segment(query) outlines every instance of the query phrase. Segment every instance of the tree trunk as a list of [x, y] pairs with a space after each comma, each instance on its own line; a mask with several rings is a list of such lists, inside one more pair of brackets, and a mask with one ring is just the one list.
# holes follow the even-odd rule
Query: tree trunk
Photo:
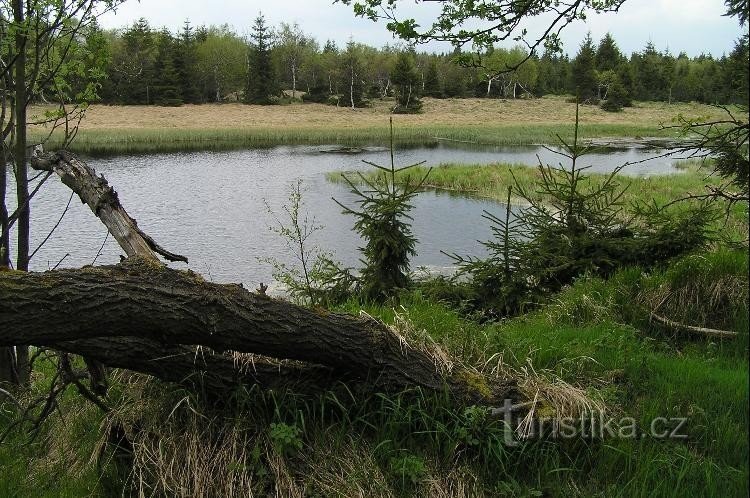
[[[0, 271], [4, 268], [9, 268], [10, 262], [9, 236], [6, 230], [8, 222], [8, 213], [6, 204], [7, 170], [5, 147], [5, 143], [0, 143]], [[0, 350], [0, 384], [5, 383], [14, 383], [14, 378], [15, 352], [13, 347], [2, 347]]]
[[[16, 224], [17, 236], [17, 257], [16, 268], [20, 271], [28, 271], [30, 242], [30, 214], [27, 160], [27, 115], [28, 95], [26, 85], [26, 69], [27, 35], [25, 29], [18, 29], [15, 36], [15, 49], [16, 59], [14, 63], [15, 77], [15, 117], [16, 121], [15, 136], [15, 172], [17, 205], [20, 209]], [[30, 375], [30, 369], [27, 347], [20, 346], [15, 348], [16, 371], [20, 385], [28, 383]], [[13, 5], [14, 22], [21, 28], [24, 24], [24, 4], [22, 0], [14, 0]]]
[[292, 99], [296, 99], [296, 89], [297, 85], [296, 74], [296, 64], [292, 64], [291, 68], [292, 78]]
[[[30, 240], [30, 207], [27, 202], [29, 193], [28, 188], [28, 179], [26, 159], [27, 92], [26, 85], [26, 39], [25, 30], [18, 29], [15, 36], [15, 47], [16, 59], [14, 63], [15, 77], [15, 148], [14, 152], [17, 206], [21, 209], [16, 223], [17, 237], [17, 256], [16, 269], [27, 272]], [[24, 8], [22, 0], [15, 0], [13, 4], [14, 21], [19, 27], [24, 25]]]
[[120, 203], [117, 194], [104, 177], [97, 177], [95, 171], [72, 154], [63, 151], [42, 156], [37, 149], [32, 159], [32, 167], [38, 170], [55, 172], [60, 178], [62, 182], [74, 191], [108, 229], [128, 257], [138, 256], [158, 262], [158, 258], [154, 253], [161, 255], [170, 261], [188, 262], [186, 257], [169, 252], [162, 248], [150, 237], [140, 230], [135, 220], [129, 216]]
[[[85, 347], [68, 346], [67, 350], [113, 362], [107, 355], [112, 347], [108, 340], [115, 339], [125, 350], [131, 337], [159, 346], [150, 350], [153, 358], [176, 346], [201, 345], [216, 351], [249, 353], [322, 365], [387, 390], [418, 386], [430, 390], [448, 389], [451, 394], [462, 399], [493, 401], [509, 393], [509, 385], [503, 384], [496, 389], [477, 389], [475, 376], [459, 368], [454, 370], [444, 354], [435, 348], [414, 346], [386, 326], [372, 319], [311, 310], [247, 291], [239, 285], [223, 285], [206, 282], [197, 274], [170, 269], [151, 259], [129, 258], [120, 265], [34, 273], [6, 271], [0, 275], [0, 347], [15, 344], [53, 347], [76, 340]], [[124, 356], [117, 366], [143, 371], [142, 362], [133, 362]], [[150, 373], [174, 380], [160, 371], [168, 367], [154, 366]], [[193, 357], [187, 357], [187, 365], [192, 365]]]
[[298, 362], [280, 362], [254, 355], [236, 355], [232, 357], [215, 352], [207, 348], [180, 346], [167, 346], [158, 342], [132, 337], [93, 339], [55, 343], [54, 349], [87, 357], [109, 367], [127, 369], [149, 375], [193, 389], [200, 389], [221, 396], [240, 385], [257, 385], [264, 389], [287, 388], [293, 387], [296, 392], [315, 391], [325, 387], [332, 387], [343, 378], [327, 367], [303, 364]]
[[221, 94], [219, 81], [218, 72], [218, 67], [214, 65], [214, 76], [216, 88], [215, 98], [217, 103], [221, 103]]
[[9, 215], [6, 202], [7, 188], [7, 167], [5, 142], [0, 144], [0, 267], [10, 267], [10, 240], [8, 228], [8, 219]]

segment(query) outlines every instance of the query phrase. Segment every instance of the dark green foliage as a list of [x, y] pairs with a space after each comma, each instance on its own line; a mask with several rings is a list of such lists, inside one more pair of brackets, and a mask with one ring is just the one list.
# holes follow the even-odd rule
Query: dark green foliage
[[609, 32], [601, 40], [597, 49], [595, 58], [596, 64], [596, 69], [599, 71], [615, 70], [620, 64], [623, 58], [623, 57], [615, 41]]
[[416, 238], [412, 235], [409, 212], [413, 209], [410, 201], [415, 197], [431, 170], [420, 180], [415, 182], [408, 177], [402, 182], [396, 182], [396, 174], [419, 164], [396, 168], [393, 158], [394, 149], [393, 134], [393, 124], [391, 118], [391, 167], [385, 167], [365, 161], [364, 162], [378, 169], [380, 173], [374, 181], [369, 180], [359, 172], [359, 179], [367, 188], [362, 189], [344, 175], [344, 179], [358, 198], [358, 210], [351, 209], [336, 201], [345, 211], [356, 218], [354, 229], [365, 240], [365, 246], [360, 248], [363, 258], [363, 267], [360, 279], [360, 286], [364, 298], [377, 302], [382, 302], [395, 296], [399, 290], [407, 288], [411, 282], [409, 274], [411, 256], [415, 255]]
[[185, 21], [182, 31], [176, 41], [174, 64], [179, 80], [180, 92], [183, 100], [188, 103], [198, 103], [202, 102], [200, 90], [197, 83], [198, 77], [198, 70], [196, 64], [197, 53], [196, 52], [196, 36], [193, 29], [188, 21]]
[[440, 78], [437, 63], [435, 59], [432, 59], [427, 67], [424, 79], [424, 95], [429, 97], [438, 98], [442, 98], [444, 95], [441, 86]]
[[155, 74], [153, 90], [151, 94], [151, 98], [154, 103], [158, 105], [173, 106], [178, 106], [183, 104], [180, 86], [181, 80], [174, 63], [177, 53], [177, 49], [175, 41], [171, 36], [168, 31], [164, 30], [158, 35], [157, 48], [157, 56], [155, 62], [156, 73]]
[[468, 81], [464, 70], [456, 65], [452, 60], [446, 66], [443, 78], [443, 92], [446, 97], [453, 98], [460, 98], [466, 96]]
[[398, 104], [393, 110], [394, 113], [415, 113], [421, 111], [422, 103], [419, 98], [419, 75], [416, 70], [412, 54], [408, 52], [402, 52], [398, 54], [396, 62], [391, 72], [391, 79], [397, 88], [397, 96]]
[[[495, 77], [488, 89], [488, 71], [473, 66], [474, 55], [457, 49], [448, 54], [400, 53], [388, 47], [379, 50], [353, 41], [341, 52], [330, 42], [321, 49], [314, 40], [305, 38], [304, 49], [295, 54], [294, 64], [298, 88], [323, 90], [324, 85], [332, 99], [320, 91], [304, 100], [330, 103], [352, 107], [364, 107], [370, 99], [394, 95], [401, 100], [394, 112], [416, 112], [419, 108], [417, 94], [434, 97], [510, 97], [516, 90], [538, 95], [553, 94], [560, 95], [580, 93], [582, 101], [602, 99], [614, 73], [628, 96], [642, 100], [693, 101], [708, 103], [741, 103], [749, 101], [747, 36], [739, 39], [730, 54], [719, 59], [704, 55], [692, 58], [683, 53], [675, 56], [647, 44], [644, 51], [624, 57], [612, 36], [607, 35], [596, 45], [588, 37], [574, 61], [554, 50], [546, 50], [541, 58], [533, 54], [517, 71]], [[102, 84], [101, 99], [108, 103], [142, 104], [165, 100], [154, 93], [154, 86], [161, 86], [163, 60], [169, 57], [177, 77], [176, 92], [187, 103], [234, 100], [259, 80], [255, 65], [248, 71], [247, 62], [254, 63], [255, 41], [249, 54], [238, 54], [245, 41], [226, 27], [193, 28], [188, 24], [178, 33], [154, 32], [145, 20], [141, 20], [122, 33], [106, 33], [100, 44], [107, 74]], [[264, 45], [269, 58], [258, 59], [262, 74], [270, 74], [272, 81], [279, 72], [273, 61], [289, 60], [288, 48], [271, 43], [269, 27], [265, 26]], [[517, 48], [488, 50], [487, 57], [495, 57], [498, 70], [521, 61], [528, 53], [525, 49]], [[259, 90], [258, 101], [281, 104], [279, 83], [273, 81], [269, 87]], [[503, 51], [513, 55], [508, 61], [496, 56]], [[415, 58], [423, 66], [419, 73], [415, 68]], [[387, 68], [393, 68], [395, 79], [390, 79]], [[161, 54], [161, 46], [167, 47], [171, 54]], [[171, 43], [161, 43], [166, 36], [171, 38]], [[619, 107], [610, 102], [606, 107], [614, 109]], [[627, 108], [629, 99], [620, 104]]]
[[625, 88], [616, 76], [607, 90], [606, 99], [601, 105], [601, 108], [610, 112], [619, 112], [625, 107], [632, 105], [631, 101]]
[[737, 104], [746, 105], [750, 102], [750, 85], [749, 80], [750, 71], [748, 68], [750, 64], [750, 52], [748, 44], [748, 35], [746, 34], [737, 41], [734, 48], [725, 62], [725, 84], [728, 93], [726, 101]]
[[552, 94], [560, 94], [569, 93], [571, 77], [571, 64], [567, 56], [560, 56], [559, 54], [546, 51], [539, 62], [539, 73], [537, 83], [536, 91], [539, 95]]
[[750, 9], [748, 0], [725, 0], [725, 5], [727, 8], [726, 16], [736, 17], [741, 26], [747, 22]]
[[272, 65], [271, 54], [271, 34], [262, 14], [256, 18], [251, 36], [253, 40], [249, 56], [250, 64], [245, 91], [245, 102], [264, 105], [272, 103], [271, 98], [280, 95], [275, 78], [275, 72]]
[[666, 82], [663, 74], [661, 70], [662, 54], [657, 51], [652, 43], [648, 42], [643, 52], [634, 54], [631, 58], [631, 65], [635, 74], [634, 81], [634, 95], [639, 100], [660, 100], [664, 99], [666, 91]]
[[572, 84], [582, 102], [586, 102], [592, 100], [596, 96], [597, 86], [596, 71], [595, 73], [596, 54], [590, 34], [583, 40], [578, 53], [572, 63]]
[[[494, 238], [481, 243], [487, 248], [489, 255], [487, 259], [466, 258], [456, 254], [450, 255], [460, 267], [459, 275], [470, 275], [472, 281], [467, 285], [459, 285], [458, 292], [465, 294], [468, 288], [470, 292], [469, 299], [463, 298], [462, 307], [469, 311], [475, 311], [471, 308], [481, 308], [483, 313], [491, 318], [514, 315], [522, 311], [528, 303], [531, 283], [521, 271], [522, 255], [525, 246], [523, 228], [517, 214], [512, 213], [511, 201], [513, 188], [508, 188], [505, 217], [501, 218], [485, 211], [483, 218], [489, 222]], [[432, 292], [438, 290], [433, 283]], [[486, 303], [478, 306], [479, 302]]]
[[302, 97], [303, 102], [316, 103], [328, 103], [331, 96], [329, 92], [329, 88], [325, 85], [310, 87], [310, 91], [304, 94]]
[[154, 64], [157, 50], [155, 36], [146, 20], [141, 18], [123, 33], [122, 38], [124, 50], [113, 57], [112, 66], [112, 93], [116, 102], [126, 104], [153, 104], [150, 94], [150, 87], [153, 83], [155, 72]]
[[[494, 239], [484, 243], [490, 255], [487, 259], [476, 259], [453, 255], [463, 274], [470, 277], [469, 287], [472, 293], [469, 309], [481, 311], [484, 316], [491, 318], [516, 315], [537, 305], [584, 275], [608, 277], [620, 268], [635, 265], [650, 268], [700, 247], [708, 240], [708, 225], [716, 219], [716, 212], [704, 204], [674, 213], [655, 207], [637, 209], [634, 213], [626, 213], [621, 199], [625, 189], [616, 181], [622, 167], [616, 169], [599, 183], [584, 173], [589, 168], [580, 166], [579, 161], [591, 149], [578, 143], [578, 116], [573, 139], [571, 145], [563, 142], [561, 155], [570, 161], [570, 167], [539, 164], [540, 181], [534, 191], [529, 191], [516, 182], [515, 193], [527, 206], [514, 215], [508, 213], [503, 219], [486, 212], [484, 218], [490, 222]], [[509, 190], [508, 203], [512, 200]]]
[[389, 460], [388, 467], [389, 471], [395, 477], [396, 482], [400, 483], [402, 489], [407, 490], [412, 490], [426, 477], [428, 470], [424, 460], [418, 456], [407, 453], [393, 457]]

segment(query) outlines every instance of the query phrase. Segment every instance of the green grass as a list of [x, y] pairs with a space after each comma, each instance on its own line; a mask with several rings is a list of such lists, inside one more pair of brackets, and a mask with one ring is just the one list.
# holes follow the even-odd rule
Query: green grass
[[[254, 493], [291, 495], [293, 482], [304, 484], [309, 493], [324, 496], [433, 496], [459, 489], [489, 496], [620, 496], [625, 497], [746, 496], [748, 477], [748, 254], [742, 251], [721, 250], [687, 257], [662, 270], [645, 273], [636, 268], [622, 270], [609, 280], [582, 278], [534, 313], [496, 324], [481, 324], [465, 319], [441, 303], [428, 300], [420, 289], [405, 293], [399, 307], [364, 305], [365, 311], [385, 321], [426, 331], [436, 342], [466, 364], [478, 364], [497, 352], [508, 369], [552, 380], [561, 379], [602, 400], [615, 418], [631, 417], [645, 430], [655, 417], [687, 417], [686, 440], [664, 440], [648, 436], [637, 439], [532, 440], [515, 447], [502, 446], [503, 424], [451, 403], [441, 396], [415, 392], [385, 395], [347, 390], [343, 385], [311, 397], [289, 392], [238, 391], [226, 411], [214, 412], [183, 391], [155, 382], [115, 381], [111, 397], [118, 418], [135, 432], [140, 450], [155, 458], [138, 468], [162, 475], [166, 487], [184, 471], [184, 495], [195, 495], [200, 488], [219, 494], [241, 489], [241, 479], [251, 475]], [[104, 417], [70, 391], [60, 407], [65, 419], [52, 417], [34, 445], [27, 445], [20, 433], [0, 450], [0, 496], [77, 496], [103, 493], [107, 484], [90, 458]], [[655, 290], [667, 288], [675, 295], [664, 312], [670, 314], [689, 305], [698, 308], [690, 317], [704, 317], [706, 326], [720, 326], [743, 332], [738, 340], [720, 342], [699, 338], [674, 336], [647, 321]], [[694, 300], [694, 289], [708, 282], [721, 283], [710, 290], [715, 298]], [[34, 388], [40, 393], [51, 371], [39, 371]], [[340, 307], [342, 311], [360, 312], [363, 303], [352, 301]], [[216, 482], [215, 462], [222, 462], [221, 482]], [[176, 495], [175, 489], [159, 488], [164, 495]]]
[[[74, 498], [93, 495], [99, 487], [100, 475], [96, 466], [90, 464], [96, 444], [100, 437], [99, 428], [102, 417], [93, 406], [82, 400], [74, 389], [69, 389], [59, 399], [59, 411], [54, 412], [45, 424], [41, 425], [38, 433], [16, 430], [0, 446], [0, 496], [7, 497]], [[47, 394], [54, 368], [49, 361], [37, 361], [30, 391], [20, 399], [36, 399]], [[0, 395], [0, 433], [4, 432], [9, 420], [15, 420], [15, 407], [4, 397]]]
[[[325, 127], [245, 128], [179, 129], [81, 129], [70, 149], [74, 152], [95, 155], [214, 150], [229, 150], [280, 145], [301, 144], [386, 145], [389, 139], [387, 120], [383, 119], [383, 126], [346, 128]], [[564, 123], [557, 125], [542, 124], [480, 125], [447, 126], [443, 125], [398, 125], [398, 143], [409, 145], [435, 144], [441, 139], [492, 145], [519, 145], [557, 142], [557, 135], [570, 139], [572, 132], [572, 126]], [[615, 137], [632, 138], [640, 136], [675, 138], [674, 131], [629, 124], [581, 124], [580, 133], [583, 138]], [[33, 130], [30, 134], [30, 141], [41, 140], [46, 136]], [[47, 147], [51, 150], [57, 147], [54, 136]]]
[[[457, 164], [442, 164], [433, 168], [425, 184], [425, 187], [458, 192], [505, 202], [507, 194], [507, 187], [516, 185], [516, 179], [520, 186], [533, 193], [534, 187], [539, 181], [541, 177], [537, 168], [529, 165], [519, 164], [496, 163], [485, 165]], [[660, 203], [671, 201], [688, 192], [700, 193], [706, 184], [719, 185], [719, 179], [709, 175], [710, 171], [708, 167], [700, 168], [698, 161], [683, 165], [680, 173], [665, 175], [654, 175], [646, 177], [620, 175], [617, 180], [627, 191], [623, 200], [627, 202], [638, 200], [654, 200]], [[403, 181], [408, 175], [412, 178], [422, 178], [428, 171], [423, 167], [417, 167], [398, 174]], [[327, 173], [327, 178], [333, 182], [343, 182], [340, 172]], [[602, 180], [605, 176], [596, 172], [586, 175], [594, 181]], [[372, 179], [378, 173], [368, 172], [365, 178]], [[350, 179], [356, 180], [358, 176], [349, 174]]]
[[[462, 320], [457, 314], [413, 294], [404, 305], [415, 327], [430, 331], [441, 342], [459, 351], [467, 336], [480, 341], [480, 349], [502, 351], [504, 359], [517, 368], [532, 366], [537, 371], [560, 377], [600, 395], [619, 417], [633, 417], [644, 429], [657, 417], [687, 417], [687, 440], [679, 441], [646, 438], [605, 440], [584, 445], [551, 445], [530, 450], [532, 461], [525, 472], [510, 476], [527, 490], [542, 490], [551, 496], [576, 495], [593, 496], [746, 496], [748, 481], [748, 343], [747, 252], [722, 251], [688, 257], [665, 271], [646, 274], [637, 269], [623, 270], [609, 281], [585, 278], [556, 297], [553, 303], [536, 313], [495, 325], [482, 326]], [[667, 286], [675, 290], [705, 282], [708, 277], [724, 282], [728, 278], [741, 280], [741, 288], [727, 291], [737, 302], [724, 302], [723, 307], [709, 300], [689, 303], [673, 303], [672, 309], [688, 307], [703, 308], [697, 315], [712, 316], [712, 326], [719, 324], [742, 333], [736, 341], [719, 341], [697, 338], [673, 337], [647, 322], [650, 300], [647, 290]], [[391, 310], [375, 308], [368, 311], [389, 321], [394, 314]], [[729, 324], [722, 315], [731, 309]]]
[[[449, 191], [457, 194], [491, 199], [501, 202], [506, 202], [508, 187], [518, 184], [533, 196], [541, 177], [538, 168], [520, 164], [497, 163], [486, 165], [446, 164], [433, 168], [425, 184], [426, 188]], [[721, 179], [711, 174], [710, 164], [704, 164], [699, 161], [688, 161], [681, 164], [680, 173], [643, 177], [620, 175], [617, 180], [626, 190], [621, 199], [626, 206], [637, 204], [643, 205], [655, 203], [662, 205], [690, 194], [706, 193], [705, 185], [717, 186], [721, 185]], [[721, 235], [733, 240], [747, 240], [747, 206], [739, 203], [729, 209], [729, 217], [718, 221], [716, 227]], [[423, 178], [427, 171], [425, 167], [416, 167], [399, 174], [401, 182], [408, 178]], [[325, 175], [330, 182], [343, 183], [342, 172], [332, 172]], [[605, 175], [592, 173], [586, 176], [593, 182], [602, 181]], [[378, 173], [370, 172], [364, 174], [368, 180], [373, 180]], [[346, 176], [353, 181], [360, 181], [357, 175], [351, 173]], [[511, 202], [523, 204], [522, 200], [513, 195]], [[537, 196], [537, 200], [544, 200], [541, 196]]]

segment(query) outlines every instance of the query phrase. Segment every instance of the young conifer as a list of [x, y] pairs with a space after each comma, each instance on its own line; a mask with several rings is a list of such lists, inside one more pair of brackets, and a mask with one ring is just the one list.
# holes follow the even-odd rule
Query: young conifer
[[365, 246], [360, 248], [363, 257], [363, 267], [360, 278], [362, 293], [365, 298], [377, 302], [382, 302], [395, 296], [398, 290], [408, 287], [411, 281], [409, 274], [411, 256], [415, 255], [416, 238], [411, 231], [410, 212], [413, 207], [411, 200], [415, 197], [430, 173], [431, 169], [418, 181], [414, 181], [407, 175], [397, 181], [397, 174], [423, 164], [423, 162], [399, 168], [395, 168], [393, 122], [391, 117], [390, 124], [390, 166], [386, 167], [367, 161], [362, 161], [377, 169], [379, 173], [373, 181], [361, 173], [357, 175], [364, 189], [344, 175], [344, 179], [357, 199], [358, 209], [352, 209], [335, 200], [343, 209], [345, 214], [349, 214], [355, 217], [355, 229], [365, 241]]

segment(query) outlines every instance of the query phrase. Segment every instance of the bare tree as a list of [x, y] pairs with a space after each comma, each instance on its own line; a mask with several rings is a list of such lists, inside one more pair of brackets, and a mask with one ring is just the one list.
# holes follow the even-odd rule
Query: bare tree
[[[10, 230], [15, 226], [16, 236], [16, 270], [28, 271], [31, 254], [30, 248], [31, 224], [31, 200], [48, 176], [43, 176], [39, 184], [31, 190], [28, 169], [28, 144], [27, 130], [30, 125], [46, 125], [48, 140], [57, 130], [63, 135], [58, 140], [66, 147], [74, 138], [86, 105], [83, 100], [95, 90], [97, 82], [91, 81], [85, 90], [78, 92], [78, 102], [73, 97], [70, 85], [57, 76], [64, 70], [71, 76], [75, 71], [70, 63], [81, 43], [81, 34], [94, 23], [98, 15], [116, 6], [123, 0], [40, 0], [29, 2], [18, 0], [0, 0], [0, 137], [2, 144], [0, 151], [0, 254], [0, 266], [11, 266]], [[26, 383], [29, 373], [27, 347], [0, 351], [0, 380]], [[30, 105], [38, 101], [47, 102], [47, 94], [56, 102], [56, 109], [49, 111], [39, 119], [29, 120], [28, 111]], [[13, 164], [16, 194], [16, 211], [9, 215], [6, 202], [7, 188], [7, 166]], [[12, 365], [1, 365], [10, 360]], [[16, 372], [9, 378], [7, 372]]]

